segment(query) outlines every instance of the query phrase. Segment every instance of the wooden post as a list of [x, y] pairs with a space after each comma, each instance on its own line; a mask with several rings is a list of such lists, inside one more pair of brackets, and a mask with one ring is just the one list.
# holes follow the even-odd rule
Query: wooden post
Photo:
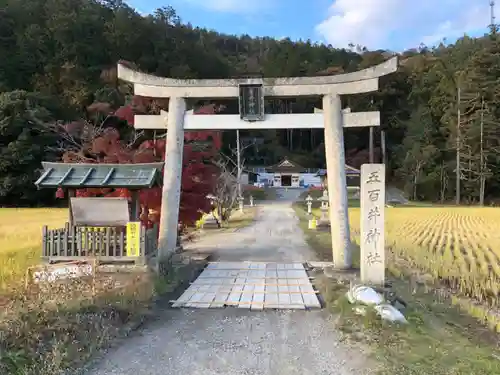
[[131, 195], [132, 195], [131, 200], [131, 221], [139, 221], [140, 213], [140, 207], [139, 192], [136, 190], [132, 190]]
[[69, 223], [65, 223], [65, 227], [63, 231], [62, 230], [63, 236], [63, 248], [64, 256], [66, 257], [75, 255], [70, 252], [70, 229], [71, 227]]
[[76, 190], [71, 188], [67, 190], [68, 196], [69, 215], [69, 221], [68, 221], [70, 226], [73, 226], [73, 216], [71, 202], [71, 198], [76, 196]]
[[147, 244], [146, 231], [146, 227], [142, 225], [140, 225], [140, 240], [139, 255], [136, 260], [135, 263], [137, 265], [145, 265], [146, 263], [146, 248]]
[[369, 128], [369, 161], [372, 165], [374, 162], [374, 127], [372, 126], [370, 127]]
[[50, 255], [48, 251], [48, 228], [47, 226], [43, 226], [42, 229], [42, 256], [44, 259], [46, 256], [48, 261], [48, 256]]

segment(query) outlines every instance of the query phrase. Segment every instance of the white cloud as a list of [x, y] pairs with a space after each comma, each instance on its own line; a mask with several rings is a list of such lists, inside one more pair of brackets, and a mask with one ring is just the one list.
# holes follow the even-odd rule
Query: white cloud
[[417, 47], [420, 43], [433, 44], [445, 38], [451, 39], [459, 37], [465, 33], [486, 29], [490, 19], [489, 0], [341, 0], [335, 0], [328, 10], [328, 15], [325, 20], [316, 26], [316, 30], [324, 40], [336, 47], [346, 47], [350, 43], [362, 45], [372, 49], [385, 48], [396, 44], [403, 48]]
[[188, 2], [212, 11], [222, 12], [229, 13], [251, 13], [255, 11], [262, 11], [263, 8], [266, 8], [271, 5], [272, 1], [260, 0], [254, 0], [250, 1], [246, 0], [185, 0]]

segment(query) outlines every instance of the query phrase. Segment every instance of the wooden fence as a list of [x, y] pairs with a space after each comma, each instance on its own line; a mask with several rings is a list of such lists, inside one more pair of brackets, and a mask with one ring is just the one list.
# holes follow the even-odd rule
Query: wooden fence
[[70, 226], [68, 223], [65, 228], [49, 229], [45, 226], [43, 227], [42, 256], [43, 259], [50, 262], [71, 261], [89, 259], [96, 259], [100, 262], [106, 263], [111, 262], [133, 262], [137, 264], [144, 264], [146, 260], [146, 256], [156, 249], [156, 235], [153, 230], [147, 230], [144, 226], [140, 225], [139, 247], [127, 252], [127, 242], [126, 227], [90, 227]]

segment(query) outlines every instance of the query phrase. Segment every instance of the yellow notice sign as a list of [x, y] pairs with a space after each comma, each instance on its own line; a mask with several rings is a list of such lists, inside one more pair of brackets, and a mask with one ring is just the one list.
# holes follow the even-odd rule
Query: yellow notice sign
[[126, 255], [132, 257], [138, 257], [140, 253], [140, 232], [141, 222], [128, 222], [126, 228]]
[[308, 229], [316, 229], [317, 227], [317, 220], [315, 219], [310, 219], [309, 222]]

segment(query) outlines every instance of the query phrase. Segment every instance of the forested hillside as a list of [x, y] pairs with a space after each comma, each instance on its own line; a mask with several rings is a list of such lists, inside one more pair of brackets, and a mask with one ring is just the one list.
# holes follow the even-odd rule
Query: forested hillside
[[[305, 42], [225, 35], [184, 24], [171, 8], [160, 9], [145, 18], [118, 0], [98, 1], [82, 0], [1, 0], [0, 18], [0, 205], [50, 203], [54, 192], [37, 192], [33, 185], [42, 159], [57, 159], [61, 153], [57, 135], [49, 130], [50, 124], [81, 119], [96, 121], [91, 104], [104, 103], [115, 109], [131, 100], [131, 89], [117, 80], [114, 68], [119, 60], [130, 61], [142, 70], [156, 75], [183, 78], [217, 78], [255, 76], [287, 76], [335, 74], [357, 70], [379, 63], [391, 56], [389, 52], [360, 49], [356, 52]], [[482, 192], [488, 201], [495, 198], [500, 187], [500, 132], [496, 123], [500, 117], [499, 99], [500, 81], [500, 39], [493, 33], [482, 38], [463, 38], [453, 45], [407, 51], [400, 58], [401, 66], [397, 73], [383, 79], [378, 94], [347, 97], [345, 104], [353, 110], [380, 110], [387, 137], [387, 157], [392, 183], [401, 187], [413, 198], [440, 201], [454, 200], [457, 146], [461, 172], [461, 198], [463, 202], [479, 201]], [[324, 167], [324, 151], [322, 130], [246, 132], [243, 137], [262, 137], [265, 141], [247, 159], [256, 164], [274, 163], [285, 154], [307, 167]], [[356, 167], [368, 160], [368, 130], [349, 130], [345, 134], [348, 162]], [[269, 112], [308, 112], [321, 105], [321, 101], [285, 100], [268, 102]], [[234, 131], [224, 135], [226, 145], [235, 145]], [[375, 136], [377, 148], [380, 143], [380, 128]]]

